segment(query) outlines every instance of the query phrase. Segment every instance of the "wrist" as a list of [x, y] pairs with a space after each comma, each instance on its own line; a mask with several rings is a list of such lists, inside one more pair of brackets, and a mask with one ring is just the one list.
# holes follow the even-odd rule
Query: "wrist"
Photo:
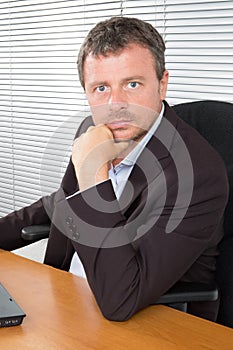
[[93, 167], [86, 169], [83, 166], [82, 169], [75, 169], [77, 179], [79, 186], [80, 191], [83, 191], [100, 183], [108, 179], [109, 178], [108, 171], [108, 167], [106, 166], [102, 166], [99, 170], [93, 169]]

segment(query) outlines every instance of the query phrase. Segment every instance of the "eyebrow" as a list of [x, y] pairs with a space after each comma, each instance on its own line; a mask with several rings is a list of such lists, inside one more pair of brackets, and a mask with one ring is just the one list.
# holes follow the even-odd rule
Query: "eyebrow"
[[108, 81], [95, 81], [91, 83], [90, 83], [88, 87], [91, 88], [95, 86], [100, 86], [109, 84], [106, 82]]
[[145, 77], [140, 75], [136, 75], [128, 77], [125, 79], [122, 80], [124, 81], [130, 81], [141, 80], [145, 80]]

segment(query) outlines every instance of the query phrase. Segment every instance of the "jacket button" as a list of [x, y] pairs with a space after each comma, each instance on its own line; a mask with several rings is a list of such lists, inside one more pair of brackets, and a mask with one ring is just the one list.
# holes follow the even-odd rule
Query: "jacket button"
[[69, 225], [73, 223], [73, 218], [69, 216], [68, 216], [65, 221], [67, 225]]
[[71, 234], [71, 239], [75, 241], [78, 241], [80, 236], [78, 232], [77, 231], [76, 225], [70, 225], [69, 228], [69, 230]]

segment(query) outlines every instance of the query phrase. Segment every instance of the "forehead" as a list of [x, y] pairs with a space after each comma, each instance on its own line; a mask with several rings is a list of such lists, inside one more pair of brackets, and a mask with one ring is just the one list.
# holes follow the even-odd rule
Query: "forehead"
[[155, 63], [154, 58], [151, 53], [149, 49], [140, 45], [136, 44], [132, 44], [127, 47], [116, 52], [112, 53], [111, 52], [106, 55], [95, 55], [91, 53], [87, 56], [84, 62], [84, 81], [92, 80], [93, 77], [101, 75], [107, 76], [118, 75], [118, 76], [126, 74], [128, 72], [136, 72], [141, 74], [145, 73], [150, 69], [155, 70]]

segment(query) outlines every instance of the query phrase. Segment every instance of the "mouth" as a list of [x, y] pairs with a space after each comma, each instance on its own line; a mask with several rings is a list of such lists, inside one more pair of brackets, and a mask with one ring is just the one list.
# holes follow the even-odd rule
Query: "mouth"
[[111, 122], [106, 124], [108, 128], [110, 128], [112, 130], [125, 128], [129, 126], [132, 122], [131, 120], [114, 120], [116, 121], [111, 121]]

